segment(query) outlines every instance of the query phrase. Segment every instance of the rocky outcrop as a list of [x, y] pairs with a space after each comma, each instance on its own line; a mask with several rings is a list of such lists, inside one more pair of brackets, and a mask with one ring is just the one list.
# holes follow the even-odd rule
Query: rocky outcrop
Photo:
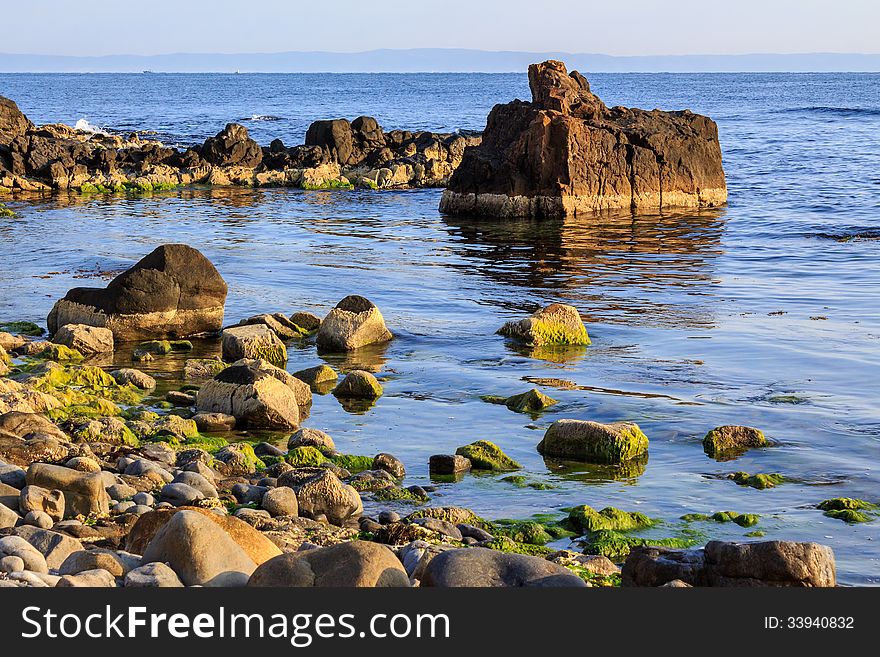
[[442, 212], [503, 217], [553, 217], [583, 214], [611, 208], [628, 208], [641, 212], [653, 212], [672, 207], [712, 207], [726, 203], [727, 193], [716, 124], [711, 119], [688, 111], [665, 112], [607, 106], [591, 92], [587, 80], [575, 70], [569, 76], [563, 63], [551, 60], [528, 67], [532, 102], [515, 101], [492, 108], [480, 147], [468, 149], [443, 195], [440, 207]]
[[385, 132], [372, 117], [314, 122], [308, 131], [306, 144], [288, 147], [278, 138], [263, 148], [250, 137], [245, 127], [232, 122], [216, 135], [182, 150], [134, 134], [122, 135], [80, 130], [59, 124], [34, 126], [11, 100], [0, 97], [0, 187], [24, 191], [74, 189], [89, 193], [151, 191], [192, 184], [266, 186], [292, 186], [306, 189], [432, 187], [444, 187], [461, 160], [466, 147], [481, 143], [477, 133], [440, 133], [396, 131]]
[[182, 244], [168, 244], [159, 247], [110, 282], [106, 288], [72, 288], [52, 309], [47, 319], [49, 331], [54, 334], [65, 324], [82, 324], [110, 329], [117, 341], [190, 336], [220, 331], [228, 286], [211, 262], [196, 249]]

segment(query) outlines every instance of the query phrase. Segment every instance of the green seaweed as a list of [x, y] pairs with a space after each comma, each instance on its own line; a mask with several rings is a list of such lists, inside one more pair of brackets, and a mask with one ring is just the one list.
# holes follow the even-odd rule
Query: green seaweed
[[751, 487], [760, 490], [768, 489], [784, 483], [785, 477], [779, 474], [760, 474], [750, 475], [745, 472], [736, 472], [727, 476], [739, 485]]
[[467, 457], [471, 462], [472, 469], [480, 470], [507, 471], [521, 469], [521, 465], [503, 453], [499, 447], [490, 441], [482, 440], [478, 440], [473, 443], [458, 448], [455, 453], [459, 455]]
[[427, 496], [420, 495], [405, 488], [393, 487], [393, 486], [373, 491], [374, 500], [386, 502], [393, 501], [402, 501], [421, 504], [430, 500]]
[[647, 528], [652, 526], [658, 522], [639, 512], [628, 512], [612, 507], [607, 507], [598, 512], [588, 505], [582, 505], [573, 508], [569, 511], [569, 515], [566, 521], [569, 527], [579, 532], [592, 532], [600, 530], [607, 530], [626, 531]]
[[42, 327], [32, 322], [26, 321], [11, 321], [13, 322], [0, 323], [0, 331], [21, 335], [36, 337], [44, 335], [45, 331]]
[[553, 549], [538, 545], [518, 542], [506, 536], [500, 536], [480, 546], [503, 552], [545, 557], [555, 551]]
[[329, 460], [336, 465], [347, 470], [353, 474], [372, 469], [373, 459], [372, 457], [357, 455], [337, 454], [330, 457]]
[[591, 534], [583, 550], [584, 554], [593, 554], [605, 556], [611, 559], [624, 559], [629, 553], [633, 547], [644, 546], [655, 546], [681, 549], [691, 547], [699, 543], [701, 539], [697, 533], [689, 534], [683, 531], [681, 536], [655, 539], [630, 536], [614, 530], [600, 530]]

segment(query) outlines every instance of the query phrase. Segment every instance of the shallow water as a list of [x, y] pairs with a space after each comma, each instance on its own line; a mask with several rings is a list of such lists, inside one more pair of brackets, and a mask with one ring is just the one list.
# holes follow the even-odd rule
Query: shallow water
[[[73, 285], [99, 285], [162, 242], [186, 242], [205, 252], [230, 284], [226, 316], [231, 323], [256, 312], [310, 310], [322, 315], [347, 293], [360, 293], [378, 303], [397, 338], [385, 349], [368, 350], [334, 366], [369, 366], [383, 376], [386, 394], [366, 414], [347, 413], [332, 396], [316, 397], [307, 425], [328, 430], [341, 450], [352, 453], [392, 452], [407, 464], [407, 484], [428, 484], [427, 458], [480, 438], [491, 439], [522, 464], [528, 480], [553, 484], [549, 491], [515, 487], [497, 475], [469, 475], [457, 483], [439, 483], [432, 503], [464, 505], [489, 518], [523, 517], [581, 503], [637, 510], [669, 521], [652, 535], [671, 536], [682, 513], [730, 510], [762, 514], [761, 523], [749, 529], [712, 523], [695, 525], [710, 537], [735, 538], [759, 528], [770, 538], [816, 540], [834, 547], [841, 583], [860, 585], [880, 583], [880, 522], [852, 526], [824, 517], [813, 505], [828, 497], [847, 496], [879, 501], [880, 421], [877, 372], [880, 365], [880, 245], [876, 239], [880, 212], [880, 83], [878, 75], [605, 75], [592, 76], [593, 89], [610, 103], [689, 108], [708, 113], [719, 122], [731, 203], [721, 211], [635, 218], [619, 214], [554, 222], [500, 222], [444, 217], [437, 212], [440, 190], [328, 192], [188, 189], [158, 194], [7, 202], [21, 217], [0, 220], [0, 317], [43, 321], [53, 302]], [[199, 141], [232, 119], [268, 113], [282, 120], [246, 123], [261, 143], [277, 135], [294, 144], [313, 118], [372, 113], [388, 128], [480, 128], [491, 104], [528, 93], [524, 76], [163, 76], [2, 76], [0, 88], [38, 122], [85, 118], [95, 125], [120, 129], [159, 127], [176, 143]], [[637, 421], [650, 439], [650, 458], [642, 473], [545, 462], [534, 450], [546, 427], [559, 417]], [[553, 301], [573, 303], [583, 314], [594, 344], [587, 349], [548, 354], [517, 351], [493, 333], [501, 324]], [[722, 464], [705, 456], [699, 441], [709, 428], [726, 423], [758, 425], [776, 444]], [[572, 381], [576, 388], [539, 387], [561, 403], [534, 419], [479, 400], [479, 395], [520, 393], [533, 386], [525, 377]], [[798, 481], [760, 492], [717, 477], [735, 471], [780, 473]], [[290, 349], [290, 371], [322, 362], [311, 345]], [[180, 95], [144, 92], [147, 77], [183, 90]], [[176, 368], [159, 359], [150, 366], [174, 381]]]

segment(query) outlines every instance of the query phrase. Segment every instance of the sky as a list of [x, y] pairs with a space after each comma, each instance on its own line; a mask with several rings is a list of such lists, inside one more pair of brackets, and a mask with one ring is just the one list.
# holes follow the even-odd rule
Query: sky
[[25, 2], [4, 2], [2, 53], [93, 56], [128, 54], [146, 55], [176, 53], [233, 53], [307, 51], [352, 52], [382, 48], [469, 48], [485, 50], [552, 51], [617, 55], [662, 55], [826, 52], [879, 53], [880, 0], [607, 0], [334, 0], [330, 2], [291, 0], [151, 0], [147, 3], [100, 0], [29, 0]]

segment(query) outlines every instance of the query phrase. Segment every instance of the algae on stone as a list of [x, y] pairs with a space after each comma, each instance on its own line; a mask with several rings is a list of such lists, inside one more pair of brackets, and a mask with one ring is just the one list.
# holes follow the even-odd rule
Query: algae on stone
[[466, 457], [470, 460], [472, 469], [477, 470], [507, 471], [521, 469], [521, 465], [509, 457], [494, 443], [484, 440], [478, 440], [473, 443], [458, 448], [454, 454]]

